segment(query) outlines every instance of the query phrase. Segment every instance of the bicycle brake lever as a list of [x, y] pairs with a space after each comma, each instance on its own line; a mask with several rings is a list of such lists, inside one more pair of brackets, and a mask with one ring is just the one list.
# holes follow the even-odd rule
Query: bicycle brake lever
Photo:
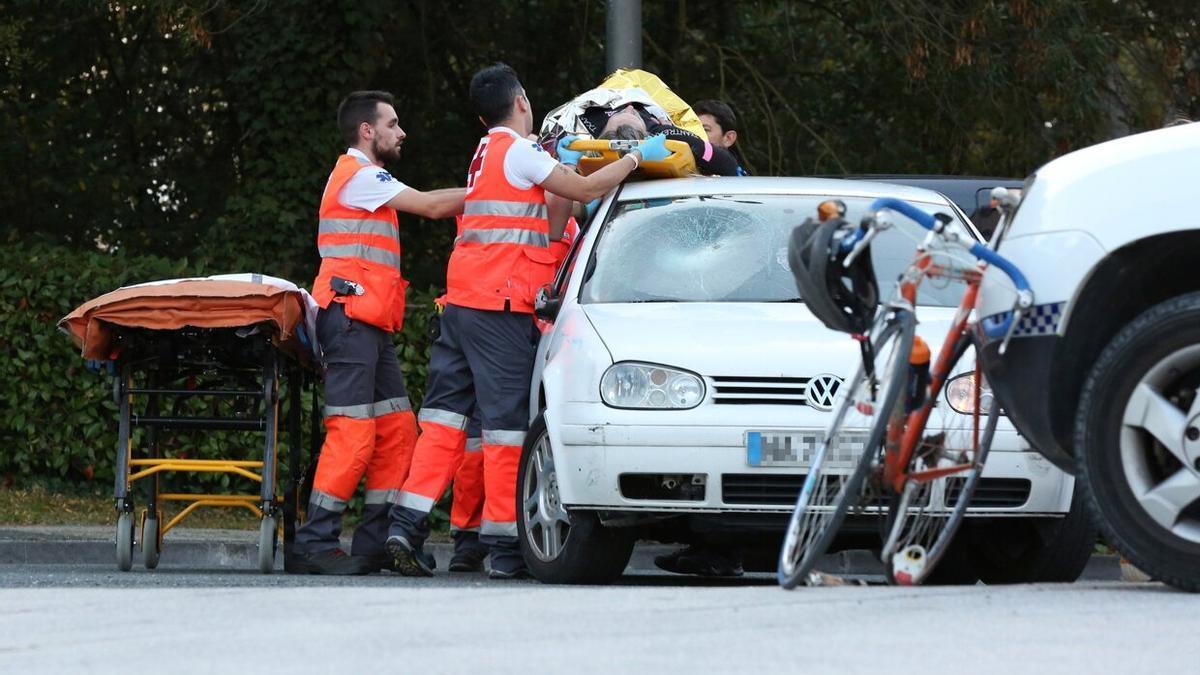
[[843, 267], [848, 269], [854, 261], [866, 248], [877, 234], [878, 230], [871, 228], [862, 239], [857, 242], [851, 251], [843, 261]]

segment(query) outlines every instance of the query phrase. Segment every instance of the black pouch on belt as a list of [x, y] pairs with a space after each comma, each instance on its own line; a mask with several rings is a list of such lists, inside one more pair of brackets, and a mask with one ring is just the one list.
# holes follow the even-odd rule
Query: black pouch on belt
[[359, 284], [340, 277], [333, 276], [330, 281], [330, 287], [337, 296], [360, 296], [364, 294], [364, 288]]

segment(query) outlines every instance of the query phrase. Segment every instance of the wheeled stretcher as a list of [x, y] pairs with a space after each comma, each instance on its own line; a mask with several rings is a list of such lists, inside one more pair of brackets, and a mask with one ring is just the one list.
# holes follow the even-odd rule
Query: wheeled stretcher
[[[156, 568], [165, 534], [200, 507], [245, 508], [259, 518], [258, 567], [264, 574], [272, 571], [281, 528], [286, 546], [290, 543], [303, 501], [301, 396], [304, 385], [312, 382], [317, 358], [314, 338], [315, 304], [307, 292], [284, 280], [250, 274], [167, 281], [124, 287], [85, 303], [60, 321], [58, 326], [72, 337], [87, 359], [106, 363], [113, 378], [113, 393], [119, 408], [117, 453], [115, 461], [116, 559], [122, 572], [131, 569], [135, 548], [140, 548], [145, 568]], [[258, 432], [264, 437], [259, 455], [232, 446], [224, 459], [193, 459], [184, 451], [164, 456], [163, 431], [190, 430]], [[168, 471], [178, 474], [225, 473], [259, 483], [257, 493], [214, 494], [199, 492], [160, 492], [160, 476]], [[281, 385], [286, 381], [289, 397], [286, 415], [289, 457], [289, 481], [281, 493], [277, 481], [281, 412]], [[134, 483], [144, 483], [146, 503], [135, 523]], [[165, 501], [186, 504], [177, 514], [164, 524], [162, 505]], [[134, 443], [138, 427], [146, 429], [140, 443]]]

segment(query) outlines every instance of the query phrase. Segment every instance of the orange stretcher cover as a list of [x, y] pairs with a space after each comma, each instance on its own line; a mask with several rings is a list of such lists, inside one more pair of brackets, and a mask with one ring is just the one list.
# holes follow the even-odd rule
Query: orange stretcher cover
[[84, 303], [58, 322], [58, 328], [72, 337], [86, 359], [110, 360], [116, 356], [112, 353], [114, 332], [121, 327], [173, 330], [189, 326], [201, 328], [236, 328], [270, 321], [277, 329], [273, 340], [278, 347], [303, 360], [308, 360], [309, 355], [296, 336], [297, 327], [305, 318], [303, 292], [266, 284], [244, 281], [197, 279], [165, 283], [124, 287]]

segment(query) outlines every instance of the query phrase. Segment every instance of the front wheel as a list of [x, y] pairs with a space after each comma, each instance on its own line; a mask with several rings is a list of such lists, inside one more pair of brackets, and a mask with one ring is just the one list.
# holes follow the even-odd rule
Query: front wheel
[[837, 393], [838, 403], [836, 413], [806, 477], [786, 531], [779, 559], [777, 578], [783, 589], [792, 589], [807, 578], [832, 543], [848, 511], [862, 501], [866, 477], [877, 464], [888, 419], [898, 403], [906, 376], [915, 329], [915, 316], [910, 312], [897, 310], [872, 338], [871, 374], [867, 373], [866, 362], [862, 363], [855, 374]]
[[539, 415], [528, 432], [522, 451], [518, 474], [517, 506], [519, 543], [526, 565], [535, 578], [544, 583], [569, 584], [596, 584], [611, 583], [621, 576], [632, 554], [634, 538], [625, 532], [603, 526], [595, 513], [584, 511], [569, 512], [560, 499], [554, 453], [543, 415]]
[[1089, 507], [1108, 542], [1150, 576], [1184, 590], [1200, 592], [1200, 293], [1189, 293], [1154, 306], [1118, 332], [1100, 356], [1085, 383], [1076, 418], [1074, 449], [1079, 469], [1077, 487], [1083, 488]]
[[258, 545], [258, 563], [259, 571], [263, 574], [269, 574], [273, 572], [278, 539], [278, 528], [275, 514], [264, 514], [260, 522], [260, 529]]

